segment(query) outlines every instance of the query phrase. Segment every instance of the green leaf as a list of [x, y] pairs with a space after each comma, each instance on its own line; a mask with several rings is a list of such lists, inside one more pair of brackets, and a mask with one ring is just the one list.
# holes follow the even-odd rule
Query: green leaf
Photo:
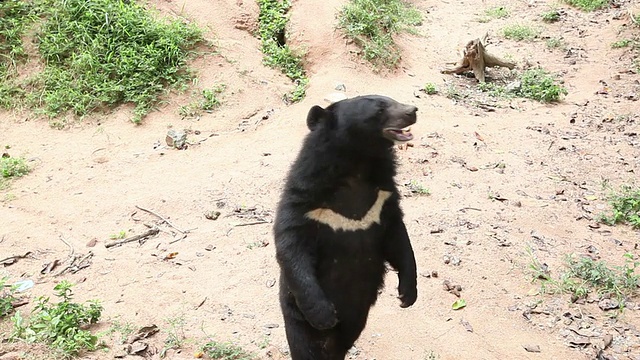
[[457, 299], [452, 305], [452, 309], [454, 310], [458, 310], [463, 308], [466, 307], [466, 301], [463, 299]]

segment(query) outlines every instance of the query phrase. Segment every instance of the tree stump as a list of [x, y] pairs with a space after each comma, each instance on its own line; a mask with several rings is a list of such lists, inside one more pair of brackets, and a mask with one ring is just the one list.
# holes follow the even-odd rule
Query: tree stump
[[481, 39], [475, 39], [468, 42], [465, 48], [462, 52], [462, 59], [455, 68], [442, 70], [441, 73], [446, 74], [460, 74], [469, 71], [473, 71], [475, 77], [480, 83], [485, 82], [485, 71], [486, 67], [500, 66], [512, 69], [516, 66], [514, 63], [507, 61], [491, 54], [486, 51], [483, 43], [486, 43], [487, 35], [486, 35]]

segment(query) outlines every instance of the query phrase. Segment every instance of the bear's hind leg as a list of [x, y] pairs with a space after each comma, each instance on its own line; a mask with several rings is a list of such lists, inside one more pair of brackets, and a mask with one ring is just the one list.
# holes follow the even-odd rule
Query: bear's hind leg
[[308, 322], [299, 320], [294, 318], [285, 318], [285, 330], [291, 357], [292, 360], [344, 360], [348, 349], [344, 349], [337, 340], [337, 333], [335, 329], [327, 330], [318, 330], [312, 327]]

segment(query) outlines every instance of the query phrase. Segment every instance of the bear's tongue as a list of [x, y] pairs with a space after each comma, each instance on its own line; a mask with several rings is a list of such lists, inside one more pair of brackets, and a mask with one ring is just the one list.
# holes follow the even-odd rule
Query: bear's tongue
[[394, 138], [398, 141], [403, 141], [401, 142], [409, 141], [413, 139], [413, 136], [411, 132], [410, 133], [410, 128], [404, 130], [402, 129], [387, 129], [388, 132], [392, 134]]

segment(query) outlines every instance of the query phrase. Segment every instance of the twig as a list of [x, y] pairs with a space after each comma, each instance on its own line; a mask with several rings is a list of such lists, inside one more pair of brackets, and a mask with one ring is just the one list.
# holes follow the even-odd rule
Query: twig
[[252, 222], [244, 223], [235, 224], [234, 227], [248, 226], [253, 225], [268, 223], [268, 221], [262, 220], [260, 221], [256, 221]]
[[73, 246], [68, 243], [63, 237], [64, 236], [60, 235], [60, 240], [66, 244], [70, 249], [70, 253], [68, 257], [71, 258], [74, 254], [75, 252]]
[[23, 255], [18, 255], [10, 256], [1, 260], [0, 261], [0, 265], [10, 265], [14, 263], [15, 263], [16, 260], [25, 258], [33, 253], [30, 250]]
[[182, 240], [187, 237], [187, 236], [186, 232], [184, 235], [179, 238], [173, 240], [168, 243], [171, 244], [172, 244], [178, 241]]
[[482, 211], [481, 209], [472, 207], [464, 207], [460, 209], [459, 210], [459, 211], [463, 211], [464, 212], [466, 210], [471, 210]]
[[170, 226], [175, 229], [179, 232], [183, 234], [187, 232], [181, 230], [174, 225], [165, 218], [162, 216], [153, 211], [144, 208], [137, 205], [135, 205], [135, 207], [141, 210], [149, 213], [157, 217], [165, 222]]
[[131, 242], [142, 240], [147, 238], [148, 237], [153, 236], [159, 233], [160, 230], [156, 227], [155, 227], [151, 229], [142, 234], [137, 235], [121, 240], [120, 240], [105, 244], [105, 248], [109, 248], [122, 245]]

